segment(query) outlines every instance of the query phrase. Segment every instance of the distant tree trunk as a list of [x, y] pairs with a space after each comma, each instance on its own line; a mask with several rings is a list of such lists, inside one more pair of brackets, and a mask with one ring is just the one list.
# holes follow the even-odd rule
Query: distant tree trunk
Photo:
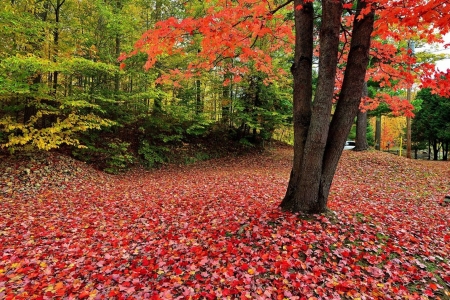
[[438, 141], [435, 139], [432, 144], [433, 148], [433, 160], [437, 161], [438, 159], [438, 154], [439, 150], [438, 145]]
[[[23, 120], [23, 124], [26, 124], [31, 118], [33, 116], [37, 113], [36, 100], [32, 98], [27, 97], [25, 106], [24, 111]], [[39, 74], [33, 78], [33, 83], [30, 87], [30, 91], [35, 92], [37, 92], [38, 89], [38, 85], [41, 83], [42, 79], [42, 75]]]
[[222, 113], [221, 120], [223, 124], [229, 124], [230, 120], [231, 110], [231, 103], [233, 95], [232, 94], [232, 88], [230, 85], [226, 85], [225, 82], [232, 79], [231, 78], [231, 74], [225, 74], [224, 76], [224, 84], [222, 88], [222, 106], [221, 104], [222, 109]]
[[[59, 53], [59, 28], [60, 18], [61, 8], [62, 6], [65, 2], [65, 0], [57, 0], [55, 5], [52, 3], [55, 13], [55, 26], [53, 30], [53, 38], [54, 36], [53, 42], [54, 46], [53, 53], [53, 61], [57, 62], [56, 61]], [[59, 72], [55, 70], [53, 73], [53, 92], [55, 97], [56, 97], [58, 82], [58, 74]]]
[[[162, 20], [162, 1], [160, 0], [156, 0], [155, 3], [155, 8], [153, 12], [152, 17], [155, 23]], [[153, 111], [153, 115], [158, 115], [162, 113], [162, 103], [163, 99], [162, 95], [158, 93], [154, 99]], [[162, 76], [161, 75], [161, 70], [162, 66], [159, 62], [154, 65], [159, 69], [158, 72], [158, 77]], [[162, 89], [162, 85], [160, 84], [156, 84], [157, 91]]]
[[201, 83], [200, 79], [198, 79], [195, 81], [196, 85], [196, 113], [197, 115], [203, 112], [203, 103], [201, 97]]
[[428, 160], [431, 160], [431, 147], [432, 143], [430, 138], [428, 141]]
[[377, 115], [376, 118], [375, 136], [375, 148], [376, 150], [380, 150], [381, 148], [381, 125], [382, 127], [381, 120], [381, 115]]
[[365, 75], [369, 59], [370, 36], [373, 30], [374, 14], [373, 9], [361, 19], [357, 17], [366, 6], [366, 1], [358, 1], [357, 12], [354, 21], [349, 55], [344, 78], [335, 113], [330, 124], [330, 118], [336, 72], [341, 21], [342, 5], [340, 1], [328, 0], [322, 1], [322, 22], [320, 30], [320, 50], [318, 84], [314, 101], [311, 104], [311, 78], [313, 22], [314, 17], [313, 6], [310, 1], [294, 0], [294, 6], [303, 8], [295, 10], [296, 48], [292, 70], [294, 78], [294, 161], [290, 179], [286, 194], [281, 204], [282, 208], [293, 212], [320, 213], [326, 211], [328, 197], [332, 181], [347, 137], [357, 113], [361, 97]]
[[[120, 36], [117, 32], [115, 39], [115, 53], [116, 57], [119, 57], [120, 55], [120, 51], [121, 43]], [[118, 93], [120, 89], [120, 77], [119, 73], [118, 73], [114, 75], [114, 89], [115, 95], [118, 95]]]
[[[357, 118], [356, 135], [355, 147], [354, 150], [357, 151], [363, 151], [368, 149], [369, 147], [367, 140], [367, 111], [364, 111], [358, 110]], [[365, 82], [364, 85], [363, 90], [362, 97], [367, 97], [368, 95], [368, 91], [367, 82]]]
[[443, 146], [442, 144], [443, 150], [443, 160], [446, 161], [448, 160], [448, 156], [449, 146], [450, 142], [446, 141], [448, 142], [443, 142]]

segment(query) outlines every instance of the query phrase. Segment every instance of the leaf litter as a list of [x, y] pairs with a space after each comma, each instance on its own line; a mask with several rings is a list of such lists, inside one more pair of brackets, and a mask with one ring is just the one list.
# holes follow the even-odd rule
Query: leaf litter
[[292, 149], [279, 147], [270, 153], [222, 158], [187, 166], [171, 166], [152, 171], [137, 169], [122, 175], [114, 176], [95, 171], [88, 166], [64, 156], [50, 153], [29, 157], [3, 159], [0, 189], [0, 299], [450, 299], [450, 207], [441, 201], [450, 190], [450, 163], [410, 160], [379, 152], [344, 152], [334, 181], [329, 201], [330, 213], [308, 217], [283, 212], [277, 207], [284, 195], [291, 164]]

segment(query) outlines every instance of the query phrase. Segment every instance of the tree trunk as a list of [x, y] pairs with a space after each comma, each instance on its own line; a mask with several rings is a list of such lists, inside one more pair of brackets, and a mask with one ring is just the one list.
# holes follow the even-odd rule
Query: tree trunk
[[[357, 151], [363, 151], [368, 149], [369, 147], [367, 140], [367, 111], [364, 111], [358, 110], [357, 118], [356, 135], [355, 147], [354, 150]], [[368, 96], [368, 91], [367, 82], [365, 82], [363, 87], [363, 91], [362, 96], [363, 98]]]
[[431, 160], [431, 141], [429, 138], [428, 145], [428, 160]]
[[[320, 30], [320, 42], [319, 75], [316, 95], [311, 107], [311, 100], [307, 99], [304, 91], [299, 91], [301, 80], [309, 75], [311, 67], [297, 71], [296, 64], [304, 58], [295, 52], [293, 69], [294, 81], [294, 163], [288, 188], [286, 195], [281, 204], [282, 208], [293, 212], [320, 213], [326, 211], [329, 191], [346, 139], [358, 110], [369, 58], [370, 37], [373, 29], [374, 11], [372, 10], [359, 21], [358, 17], [361, 11], [366, 8], [366, 2], [358, 1], [358, 6], [353, 27], [352, 37], [345, 75], [336, 110], [331, 123], [329, 121], [334, 90], [339, 40], [340, 21], [342, 9], [340, 1], [324, 0], [322, 4], [322, 24]], [[303, 9], [295, 11], [296, 17], [296, 47], [308, 44], [311, 34], [306, 28], [313, 15], [311, 2], [295, 1], [294, 6], [302, 5]], [[304, 110], [298, 113], [295, 109], [302, 105], [310, 107], [310, 113], [306, 115]], [[306, 127], [300, 122], [299, 117], [304, 115], [310, 118]]]
[[380, 150], [381, 148], [381, 125], [382, 127], [381, 120], [381, 115], [377, 115], [376, 118], [375, 136], [375, 148], [376, 150]]
[[[161, 115], [163, 111], [162, 106], [163, 98], [162, 94], [158, 93], [154, 99], [153, 111], [152, 115]], [[153, 20], [155, 23], [162, 20], [162, 1], [160, 0], [156, 0], [155, 4], [155, 8], [153, 13], [152, 16]], [[161, 68], [162, 70], [162, 64], [158, 62], [155, 66], [158, 70], [158, 77], [160, 77], [162, 73]], [[157, 90], [157, 91], [161, 91], [163, 87], [162, 84], [156, 84], [155, 86]]]
[[226, 85], [225, 82], [232, 79], [232, 75], [228, 73], [224, 75], [224, 84], [222, 88], [221, 119], [222, 123], [230, 125], [231, 113], [231, 103], [233, 95], [232, 94], [232, 85]]
[[[118, 32], [115, 37], [115, 53], [116, 57], [119, 57], [120, 55], [121, 43], [120, 35]], [[115, 95], [118, 95], [120, 88], [120, 77], [119, 73], [116, 73], [114, 76], [114, 89]]]
[[448, 142], [443, 143], [443, 160], [445, 161], [449, 160], [448, 159], [449, 146], [450, 142], [446, 141]]
[[358, 18], [361, 12], [366, 9], [367, 3], [364, 1], [358, 1], [357, 12], [354, 21], [349, 54], [343, 82], [338, 101], [337, 107], [330, 125], [330, 129], [326, 151], [324, 157], [324, 166], [322, 171], [321, 186], [319, 193], [319, 203], [321, 208], [325, 210], [332, 181], [347, 137], [358, 111], [365, 79], [366, 72], [369, 61], [369, 53], [371, 38], [375, 17], [374, 7], [361, 19]]
[[293, 165], [286, 194], [280, 206], [286, 210], [295, 211], [299, 210], [295, 201], [295, 197], [299, 180], [304, 150], [311, 118], [312, 84], [313, 41], [314, 17], [313, 3], [300, 0], [294, 0], [294, 7], [303, 6], [301, 10], [295, 9], [295, 45], [294, 62], [291, 68], [294, 82], [293, 93], [293, 111], [294, 133], [294, 152]]
[[433, 143], [433, 160], [437, 161], [438, 159], [438, 150], [439, 152], [438, 144], [437, 140], [434, 140]]
[[[52, 2], [52, 4], [55, 11], [55, 27], [53, 31], [53, 38], [54, 36], [53, 42], [54, 46], [53, 55], [53, 61], [57, 62], [57, 58], [59, 53], [59, 32], [60, 14], [62, 5], [65, 3], [65, 0], [57, 0], [56, 4], [54, 6]], [[53, 73], [53, 92], [55, 97], [56, 97], [58, 82], [58, 76], [59, 72], [55, 70]]]
[[196, 114], [198, 115], [203, 112], [203, 103], [201, 97], [201, 83], [200, 79], [196, 79], [195, 81], [196, 87]]

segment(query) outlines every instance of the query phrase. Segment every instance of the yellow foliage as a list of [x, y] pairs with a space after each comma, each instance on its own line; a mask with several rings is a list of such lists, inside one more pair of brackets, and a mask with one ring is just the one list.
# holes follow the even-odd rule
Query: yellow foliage
[[41, 150], [48, 150], [56, 148], [63, 144], [72, 145], [82, 147], [76, 137], [76, 133], [82, 132], [91, 129], [99, 129], [105, 126], [112, 126], [114, 122], [100, 117], [93, 114], [81, 115], [71, 113], [62, 119], [58, 118], [50, 127], [39, 128], [37, 125], [43, 116], [47, 116], [53, 114], [45, 111], [39, 111], [36, 115], [32, 117], [28, 123], [24, 124], [15, 122], [12, 118], [8, 117], [0, 120], [0, 128], [3, 127], [3, 131], [8, 134], [8, 141], [0, 146], [13, 150], [28, 150], [33, 148]]

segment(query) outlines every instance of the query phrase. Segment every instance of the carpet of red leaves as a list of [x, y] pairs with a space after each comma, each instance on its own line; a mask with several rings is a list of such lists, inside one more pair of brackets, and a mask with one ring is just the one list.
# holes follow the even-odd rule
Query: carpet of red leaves
[[[409, 160], [380, 152], [345, 152], [334, 181], [329, 206], [334, 211], [324, 215], [305, 217], [279, 211], [278, 206], [284, 194], [290, 169], [292, 150], [285, 148], [275, 150], [268, 154], [219, 159], [180, 167], [173, 166], [154, 171], [135, 170], [121, 176], [111, 176], [95, 171], [80, 163], [49, 153], [40, 165], [35, 162], [27, 165], [29, 170], [18, 172], [23, 161], [10, 162], [8, 169], [14, 178], [4, 176], [8, 182], [0, 186], [0, 299], [438, 299], [450, 299], [450, 207], [441, 201], [450, 190], [450, 163]], [[26, 180], [37, 170], [41, 177]]]

